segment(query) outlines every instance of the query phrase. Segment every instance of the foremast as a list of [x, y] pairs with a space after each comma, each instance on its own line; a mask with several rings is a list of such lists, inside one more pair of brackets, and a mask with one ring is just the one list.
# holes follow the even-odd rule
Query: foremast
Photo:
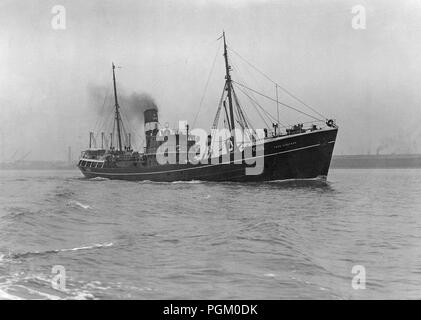
[[227, 94], [229, 106], [229, 125], [231, 132], [231, 140], [233, 148], [236, 144], [235, 143], [235, 123], [233, 106], [232, 91], [232, 81], [230, 73], [231, 67], [229, 64], [228, 57], [227, 47], [226, 42], [225, 32], [223, 31], [224, 53], [226, 74], [225, 78], [226, 80], [225, 87], [227, 91]]
[[121, 128], [121, 117], [119, 109], [120, 109], [118, 102], [117, 93], [116, 83], [115, 74], [115, 67], [114, 63], [112, 63], [113, 79], [114, 96], [115, 100], [115, 119], [117, 126], [118, 147], [118, 151], [122, 151], [122, 147]]

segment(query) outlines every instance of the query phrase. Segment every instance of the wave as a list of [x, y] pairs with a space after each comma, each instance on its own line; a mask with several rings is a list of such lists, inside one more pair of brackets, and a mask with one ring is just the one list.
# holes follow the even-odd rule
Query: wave
[[87, 209], [91, 209], [91, 206], [87, 205], [88, 204], [83, 204], [80, 202], [73, 200], [68, 203], [69, 206], [77, 207], [87, 210]]
[[265, 273], [267, 274], [263, 274], [263, 276], [268, 277], [276, 277], [276, 274], [270, 273]]
[[143, 184], [144, 183], [159, 183], [151, 180], [141, 180], [139, 181], [134, 181], [137, 183]]
[[40, 251], [32, 251], [21, 253], [13, 253], [9, 254], [9, 257], [13, 259], [18, 259], [31, 257], [35, 256], [39, 256], [51, 254], [57, 254], [63, 252], [68, 252], [86, 250], [105, 248], [113, 246], [112, 242], [108, 243], [102, 243], [85, 246], [78, 247], [72, 248], [57, 249]]
[[86, 250], [98, 248], [102, 248], [114, 246], [112, 242], [109, 243], [95, 244], [90, 246], [86, 246], [73, 248], [69, 249], [62, 249], [58, 250], [61, 252], [72, 251]]
[[140, 184], [146, 184], [159, 185], [178, 184], [194, 184], [205, 183], [209, 183], [208, 181], [200, 180], [193, 180], [185, 181], [181, 180], [175, 181], [161, 181], [143, 180], [134, 181], [126, 181], [128, 182]]
[[27, 208], [21, 207], [10, 207], [6, 209], [7, 213], [2, 217], [5, 218], [15, 218], [28, 215], [38, 214], [43, 210], [36, 210], [34, 211]]
[[295, 179], [277, 180], [267, 181], [260, 185], [263, 186], [278, 186], [284, 188], [290, 188], [294, 189], [297, 188], [324, 189], [329, 190], [333, 190], [331, 183], [329, 181], [317, 178], [312, 178], [314, 179]]
[[5, 291], [3, 291], [0, 287], [0, 300], [23, 300], [23, 298], [13, 295], [10, 294]]
[[73, 296], [65, 299], [66, 300], [91, 300], [95, 299], [95, 296], [93, 294], [81, 291], [77, 291]]
[[18, 287], [25, 290], [31, 295], [33, 295], [41, 297], [41, 299], [52, 300], [58, 300], [63, 299], [59, 296], [55, 295], [30, 288], [26, 286], [22, 285], [15, 285], [15, 287]]
[[187, 181], [176, 181], [170, 182], [173, 184], [197, 184], [204, 183], [204, 181], [200, 180], [191, 180]]
[[[0, 300], [4, 299], [9, 300], [26, 300], [31, 299], [40, 300], [38, 299], [47, 300], [89, 300], [96, 299], [94, 295], [89, 291], [90, 287], [76, 288], [67, 287], [61, 290], [51, 289], [51, 282], [52, 278], [44, 275], [35, 275], [23, 276], [19, 274], [15, 274], [4, 282], [0, 284]], [[104, 290], [109, 289], [106, 287], [93, 286], [91, 287], [94, 289], [100, 288]], [[13, 294], [9, 293], [11, 290]]]
[[90, 178], [87, 180], [92, 181], [106, 181], [110, 180], [109, 178], [101, 177], [93, 177], [95, 178]]
[[297, 178], [289, 179], [275, 180], [271, 180], [265, 182], [267, 183], [281, 183], [300, 182], [319, 182], [328, 183], [328, 182], [324, 176], [319, 176], [315, 178]]
[[62, 198], [69, 198], [73, 196], [74, 194], [74, 192], [70, 191], [64, 191], [60, 192], [58, 192], [54, 195], [57, 197]]

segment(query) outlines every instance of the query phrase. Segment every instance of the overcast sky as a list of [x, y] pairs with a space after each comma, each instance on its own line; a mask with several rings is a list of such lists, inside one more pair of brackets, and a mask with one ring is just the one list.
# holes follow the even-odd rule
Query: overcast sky
[[[122, 93], [149, 93], [158, 104], [161, 123], [176, 124], [179, 119], [192, 123], [198, 112], [195, 127], [210, 128], [224, 81], [222, 51], [218, 52], [215, 66], [206, 92], [205, 87], [219, 44], [217, 39], [225, 29], [229, 46], [271, 77], [327, 117], [336, 119], [340, 128], [335, 154], [375, 153], [378, 148], [383, 153], [421, 153], [421, 1], [410, 0], [330, 1], [213, 0], [177, 0], [105, 1], [46, 0], [10, 1], [0, 0], [0, 125], [1, 161], [8, 161], [18, 149], [18, 155], [32, 151], [28, 159], [66, 159], [68, 146], [72, 147], [75, 157], [88, 143], [88, 132], [97, 125], [98, 110], [102, 107], [103, 100], [93, 99], [89, 87], [111, 88], [111, 60], [123, 68], [117, 70], [117, 80]], [[263, 78], [258, 78], [237, 55], [232, 54], [233, 78], [270, 94], [274, 94], [274, 86]], [[51, 25], [54, 14], [50, 12], [54, 5], [63, 5], [66, 10], [66, 30], [54, 30]], [[356, 4], [366, 7], [366, 30], [354, 30], [351, 24], [354, 15], [351, 10]], [[289, 123], [303, 119], [281, 109], [281, 121]], [[280, 100], [298, 106], [295, 102], [280, 92]], [[276, 115], [276, 106], [269, 102], [267, 108]], [[132, 121], [131, 125], [140, 133], [141, 125]], [[247, 112], [247, 99], [242, 96], [241, 100]], [[263, 125], [256, 117], [257, 126]]]

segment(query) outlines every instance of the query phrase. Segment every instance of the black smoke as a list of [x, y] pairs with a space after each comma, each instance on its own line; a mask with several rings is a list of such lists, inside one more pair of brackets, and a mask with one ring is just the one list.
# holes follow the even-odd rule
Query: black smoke
[[[121, 112], [129, 119], [135, 119], [143, 123], [144, 115], [144, 111], [150, 109], [159, 110], [154, 99], [150, 94], [146, 93], [133, 92], [129, 94], [119, 88], [117, 96]], [[113, 112], [115, 103], [113, 90], [104, 86], [90, 86], [88, 88], [89, 104], [97, 114], [99, 116], [103, 116]]]
[[149, 109], [153, 109], [158, 110], [155, 100], [147, 93], [140, 93], [134, 92], [129, 95], [122, 95], [119, 99], [119, 104], [124, 111], [127, 110], [127, 114], [138, 119], [139, 120], [143, 121], [144, 117], [144, 111]]

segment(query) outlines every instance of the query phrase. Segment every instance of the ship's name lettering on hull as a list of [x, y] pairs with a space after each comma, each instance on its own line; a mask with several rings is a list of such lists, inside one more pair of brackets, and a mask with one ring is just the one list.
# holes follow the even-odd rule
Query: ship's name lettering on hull
[[273, 147], [276, 148], [282, 148], [291, 146], [296, 145], [296, 142], [291, 142], [287, 143]]

